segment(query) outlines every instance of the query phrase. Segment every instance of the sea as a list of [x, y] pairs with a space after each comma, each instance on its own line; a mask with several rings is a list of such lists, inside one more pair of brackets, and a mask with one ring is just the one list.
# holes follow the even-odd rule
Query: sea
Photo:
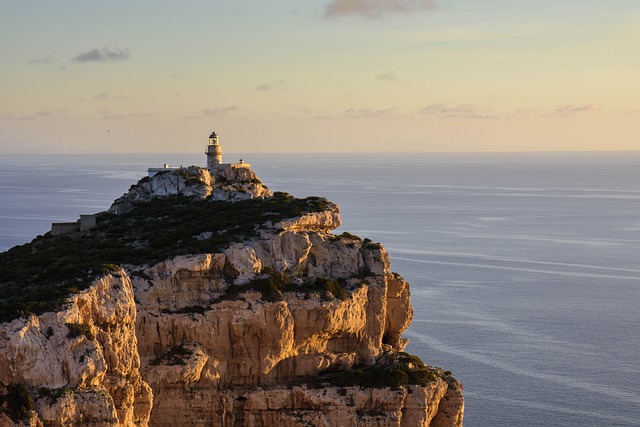
[[[345, 231], [383, 243], [390, 255], [393, 269], [410, 282], [415, 313], [413, 323], [404, 335], [411, 340], [406, 351], [420, 356], [427, 363], [451, 371], [463, 384], [466, 401], [465, 422], [466, 427], [506, 426], [640, 426], [640, 152], [601, 152], [595, 153], [343, 154], [246, 154], [242, 156], [271, 190], [289, 192], [296, 196], [322, 195], [340, 205], [343, 225], [336, 233]], [[103, 211], [145, 173], [148, 166], [204, 164], [203, 154], [150, 154], [145, 155], [117, 154], [67, 155], [5, 155], [0, 158], [0, 252], [48, 231], [51, 222], [76, 221], [78, 215]], [[240, 155], [226, 155], [225, 160], [235, 162]]]

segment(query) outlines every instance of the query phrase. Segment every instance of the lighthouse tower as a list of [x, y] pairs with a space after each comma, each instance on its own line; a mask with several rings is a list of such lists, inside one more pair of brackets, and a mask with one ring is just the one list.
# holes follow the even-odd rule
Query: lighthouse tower
[[222, 158], [223, 152], [220, 144], [219, 137], [214, 130], [209, 137], [209, 141], [206, 153], [207, 157], [207, 169], [213, 169], [222, 164]]

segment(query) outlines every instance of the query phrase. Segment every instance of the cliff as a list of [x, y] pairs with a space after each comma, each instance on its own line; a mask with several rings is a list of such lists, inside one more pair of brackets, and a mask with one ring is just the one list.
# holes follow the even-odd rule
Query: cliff
[[402, 336], [413, 317], [409, 285], [400, 275], [391, 272], [387, 254], [383, 246], [347, 233], [338, 236], [330, 232], [340, 225], [339, 207], [323, 198], [299, 199], [267, 189], [249, 169], [210, 171], [193, 166], [143, 179], [112, 205], [108, 212], [99, 214], [95, 229], [58, 236], [45, 235], [0, 255], [0, 405], [0, 425], [94, 426], [272, 426], [462, 426], [464, 404], [461, 385], [447, 372], [425, 365], [418, 357], [402, 352], [407, 342]]

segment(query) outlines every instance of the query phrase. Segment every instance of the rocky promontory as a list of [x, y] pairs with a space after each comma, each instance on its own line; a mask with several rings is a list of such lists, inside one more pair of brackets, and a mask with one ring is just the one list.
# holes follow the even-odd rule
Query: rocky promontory
[[61, 426], [462, 426], [464, 404], [461, 385], [450, 373], [423, 363], [418, 357], [403, 352], [408, 341], [401, 336], [413, 318], [409, 284], [398, 273], [391, 272], [388, 256], [382, 245], [347, 233], [336, 235], [331, 232], [341, 224], [338, 206], [321, 197], [299, 199], [285, 193], [272, 193], [249, 168], [203, 169], [196, 166], [163, 172], [136, 183], [106, 211], [97, 215], [95, 228], [53, 236], [49, 233], [0, 255], [0, 425]]

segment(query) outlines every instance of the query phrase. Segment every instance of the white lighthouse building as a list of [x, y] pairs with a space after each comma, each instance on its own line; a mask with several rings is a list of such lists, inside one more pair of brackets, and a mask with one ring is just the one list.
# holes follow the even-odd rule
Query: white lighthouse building
[[209, 141], [206, 153], [207, 157], [207, 169], [213, 169], [222, 164], [222, 157], [223, 153], [219, 137], [214, 130], [209, 137]]
[[242, 169], [249, 169], [251, 164], [245, 163], [242, 159], [237, 163], [222, 163], [222, 157], [223, 153], [219, 135], [214, 131], [212, 131], [209, 137], [207, 149], [206, 149], [205, 153], [207, 157], [207, 167], [210, 171], [217, 170], [228, 170], [241, 168]]
[[[219, 135], [214, 131], [209, 135], [208, 144], [205, 153], [207, 157], [207, 168], [210, 172], [223, 170], [227, 171], [235, 169], [250, 169], [250, 164], [246, 163], [241, 159], [238, 163], [222, 163], [222, 157], [223, 153]], [[178, 167], [171, 166], [168, 164], [164, 164], [162, 168], [148, 168], [148, 176], [151, 177], [163, 172], [182, 169], [182, 166]]]

